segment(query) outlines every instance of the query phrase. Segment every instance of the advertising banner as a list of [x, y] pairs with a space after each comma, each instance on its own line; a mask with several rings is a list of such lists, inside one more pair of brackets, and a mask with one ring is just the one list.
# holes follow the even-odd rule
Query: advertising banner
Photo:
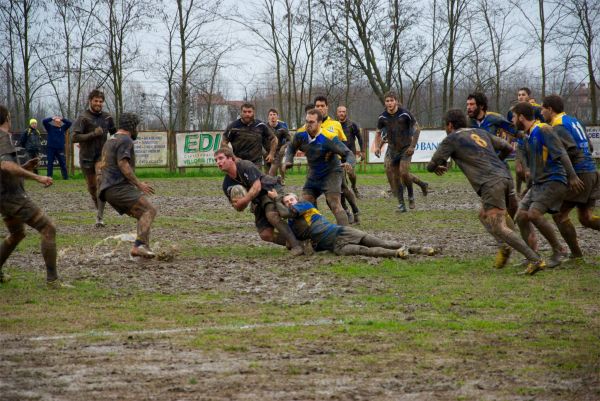
[[[134, 143], [135, 154], [136, 158], [136, 167], [166, 167], [168, 164], [167, 132], [139, 132], [137, 139]], [[79, 158], [79, 143], [73, 144], [74, 158], [74, 165], [77, 169], [80, 167]]]
[[212, 166], [216, 165], [214, 158], [214, 152], [219, 149], [221, 144], [222, 132], [190, 132], [186, 133], [177, 133], [176, 137], [177, 157], [177, 167], [189, 167]]
[[[446, 132], [442, 130], [422, 130], [419, 137], [419, 140], [415, 149], [415, 153], [412, 157], [412, 162], [429, 162], [434, 153], [437, 149], [439, 144], [446, 136]], [[380, 157], [376, 157], [374, 152], [375, 150], [375, 140], [376, 130], [368, 130], [368, 142], [369, 146], [367, 159], [369, 164], [384, 163], [384, 158], [387, 147], [387, 143], [383, 146]]]
[[600, 159], [600, 126], [593, 126], [591, 127], [587, 127], [586, 130], [589, 137], [594, 150], [593, 154], [593, 158]]

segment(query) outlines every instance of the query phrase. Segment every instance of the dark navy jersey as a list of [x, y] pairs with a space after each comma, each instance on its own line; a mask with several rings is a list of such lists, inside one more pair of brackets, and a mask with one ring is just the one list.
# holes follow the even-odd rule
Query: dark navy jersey
[[248, 160], [254, 163], [262, 163], [262, 148], [269, 149], [271, 141], [274, 135], [266, 123], [259, 120], [254, 120], [246, 125], [241, 119], [237, 119], [228, 125], [224, 132], [223, 136], [231, 144], [234, 155], [243, 160]]
[[131, 168], [135, 170], [135, 160], [134, 143], [130, 136], [122, 134], [117, 134], [108, 139], [103, 148], [100, 166], [102, 172], [101, 176], [100, 193], [110, 187], [128, 182], [128, 180], [123, 174], [119, 166], [119, 161], [126, 159]]
[[560, 113], [553, 120], [551, 124], [555, 132], [563, 142], [576, 173], [596, 172], [596, 166], [590, 150], [589, 140], [584, 126], [575, 118], [564, 113]]
[[558, 181], [567, 184], [566, 171], [560, 159], [564, 155], [566, 155], [566, 151], [561, 141], [557, 135], [548, 124], [536, 122], [530, 129], [529, 136], [525, 144], [526, 151], [525, 153], [526, 165], [529, 167], [533, 184], [539, 184], [550, 181]]
[[231, 200], [230, 197], [229, 188], [237, 185], [241, 185], [248, 191], [258, 179], [261, 183], [261, 190], [258, 195], [254, 198], [253, 202], [257, 202], [259, 197], [263, 195], [266, 195], [269, 190], [275, 189], [279, 186], [278, 178], [266, 175], [258, 169], [254, 163], [246, 160], [238, 160], [236, 163], [237, 174], [235, 178], [233, 178], [228, 175], [225, 176], [222, 185], [222, 189], [225, 195]]
[[342, 122], [341, 123], [342, 128], [347, 139], [344, 143], [352, 152], [356, 153], [356, 142], [358, 139], [359, 146], [362, 151], [363, 149], [363, 141], [362, 137], [360, 133], [360, 129], [356, 123], [347, 119], [346, 121]]
[[490, 133], [491, 135], [498, 136], [504, 139], [507, 139], [502, 130], [514, 135], [516, 134], [516, 130], [513, 124], [506, 119], [501, 115], [497, 113], [493, 112], [487, 112], [482, 120], [478, 120], [474, 118], [469, 119], [470, 128], [478, 128], [483, 129]]
[[388, 149], [399, 151], [411, 145], [415, 129], [416, 120], [408, 110], [399, 107], [396, 113], [391, 114], [385, 111], [378, 117], [377, 129], [381, 131], [385, 129], [386, 135], [386, 139], [388, 143]]
[[[542, 122], [551, 123], [546, 121], [545, 120], [541, 112], [541, 107], [539, 104], [535, 103], [531, 103], [534, 109], [534, 115], [535, 119], [540, 121], [541, 122]], [[512, 123], [513, 114], [512, 110], [509, 110], [507, 114], [507, 120]]]
[[[274, 135], [277, 137], [278, 141], [277, 152], [281, 149], [281, 147], [290, 141], [291, 137], [289, 132], [287, 123], [278, 120], [277, 125], [273, 128], [269, 123], [268, 127], [272, 130]], [[267, 151], [271, 148], [269, 143], [269, 147], [266, 147]]]

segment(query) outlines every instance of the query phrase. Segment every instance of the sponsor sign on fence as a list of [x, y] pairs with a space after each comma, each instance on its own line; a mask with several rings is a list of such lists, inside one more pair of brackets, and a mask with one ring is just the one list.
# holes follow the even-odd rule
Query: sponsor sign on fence
[[[429, 162], [434, 153], [437, 149], [439, 144], [446, 136], [446, 132], [442, 130], [422, 130], [419, 137], [419, 140], [415, 149], [415, 153], [412, 157], [412, 162]], [[368, 130], [368, 142], [369, 146], [368, 153], [368, 163], [372, 164], [375, 163], [384, 163], [384, 158], [387, 147], [387, 143], [383, 146], [380, 157], [375, 156], [375, 140], [376, 130]]]
[[177, 167], [184, 167], [214, 166], [216, 164], [214, 158], [214, 152], [219, 149], [221, 144], [222, 132], [189, 132], [187, 133], [178, 133], [176, 136], [177, 158]]
[[594, 149], [593, 156], [595, 158], [600, 159], [600, 126], [595, 126], [591, 127], [587, 127], [587, 133], [590, 139], [590, 141]]
[[[167, 132], [139, 132], [137, 139], [134, 143], [136, 162], [136, 167], [166, 167], [168, 164]], [[79, 158], [79, 144], [75, 143], [73, 147], [74, 155], [74, 166], [78, 168], [80, 167]]]

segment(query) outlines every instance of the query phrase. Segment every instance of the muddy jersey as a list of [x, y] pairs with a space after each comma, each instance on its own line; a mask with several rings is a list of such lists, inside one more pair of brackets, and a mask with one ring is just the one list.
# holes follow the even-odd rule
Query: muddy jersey
[[222, 189], [225, 195], [231, 200], [229, 192], [229, 188], [237, 185], [241, 185], [248, 191], [258, 179], [261, 183], [261, 190], [258, 195], [254, 198], [253, 202], [257, 203], [259, 198], [263, 195], [267, 196], [267, 192], [273, 189], [278, 189], [280, 185], [277, 177], [266, 175], [259, 170], [254, 163], [246, 160], [236, 161], [237, 174], [235, 178], [233, 178], [228, 175], [225, 176], [222, 185]]
[[[291, 139], [287, 124], [282, 121], [278, 121], [275, 127], [268, 125], [269, 129], [271, 129], [278, 140], [278, 144], [277, 146], [276, 153], [280, 151], [282, 146], [289, 142]], [[270, 143], [269, 142], [269, 148], [266, 148], [268, 151], [270, 147]]]
[[263, 146], [266, 150], [270, 148], [270, 143], [274, 135], [266, 123], [259, 120], [254, 120], [246, 125], [241, 119], [237, 119], [228, 125], [224, 132], [223, 136], [231, 145], [235, 156], [244, 160], [248, 160], [254, 163], [262, 164], [262, 152]]
[[135, 160], [134, 143], [129, 135], [117, 134], [107, 140], [103, 148], [100, 166], [101, 170], [101, 176], [100, 193], [106, 189], [119, 184], [127, 183], [128, 179], [123, 174], [118, 164], [122, 160], [127, 160], [132, 169], [135, 169]]
[[[9, 198], [13, 200], [23, 199], [28, 197], [24, 188], [24, 181], [23, 177], [19, 177], [2, 170], [0, 173], [0, 203]], [[4, 131], [0, 130], [0, 161], [10, 161], [18, 165], [17, 152], [11, 140], [9, 133]]]
[[341, 163], [339, 157], [331, 157], [332, 152], [343, 158], [354, 167], [355, 156], [337, 137], [327, 138], [327, 133], [323, 131], [312, 139], [307, 131], [297, 133], [288, 147], [286, 154], [286, 161], [292, 164], [295, 153], [299, 150], [305, 154], [309, 168], [307, 180], [312, 181], [320, 181], [333, 172], [342, 172]]
[[555, 133], [558, 135], [566, 149], [574, 169], [576, 173], [596, 172], [596, 165], [593, 158], [585, 128], [577, 119], [564, 113], [560, 113], [553, 120], [551, 124]]
[[[105, 112], [95, 113], [88, 109], [80, 115], [74, 123], [71, 129], [72, 143], [79, 143], [80, 149], [79, 153], [80, 165], [85, 168], [91, 168], [101, 157], [103, 147], [107, 140], [107, 135], [109, 132], [112, 136], [116, 131], [114, 121], [111, 115]], [[101, 127], [104, 131], [104, 135], [98, 136], [91, 135], [97, 127]]]
[[314, 249], [317, 251], [328, 250], [333, 251], [336, 239], [341, 227], [331, 223], [316, 209], [312, 203], [305, 201], [301, 201], [290, 207], [293, 218], [289, 219], [288, 223], [297, 239], [304, 240], [310, 239]]
[[466, 176], [473, 188], [479, 194], [482, 184], [500, 179], [512, 179], [509, 171], [503, 161], [498, 157], [497, 152], [507, 155], [512, 151], [511, 145], [507, 142], [482, 130], [470, 128], [462, 128], [448, 135], [439, 145], [427, 167], [428, 171], [433, 172], [437, 166], [444, 165], [449, 157], [453, 159]]
[[357, 139], [361, 150], [363, 149], [363, 142], [359, 127], [356, 123], [349, 120], [347, 120], [341, 123], [342, 128], [347, 139], [344, 143], [353, 153], [356, 153], [356, 141]]
[[504, 131], [508, 132], [514, 135], [516, 134], [516, 130], [513, 124], [506, 119], [501, 115], [497, 113], [493, 112], [487, 112], [482, 120], [478, 120], [474, 118], [469, 118], [470, 128], [479, 128], [484, 130], [495, 136], [499, 136], [504, 139], [506, 139], [506, 135], [502, 132]]
[[529, 136], [525, 144], [525, 158], [526, 164], [529, 168], [531, 177], [533, 184], [539, 184], [550, 181], [558, 181], [567, 184], [566, 170], [559, 159], [567, 153], [560, 139], [549, 125], [544, 123], [537, 122], [529, 129]]
[[385, 111], [378, 117], [377, 128], [380, 131], [384, 130], [386, 133], [386, 139], [388, 143], [388, 150], [399, 151], [411, 145], [415, 130], [416, 120], [408, 110], [399, 107], [395, 113], [391, 114]]

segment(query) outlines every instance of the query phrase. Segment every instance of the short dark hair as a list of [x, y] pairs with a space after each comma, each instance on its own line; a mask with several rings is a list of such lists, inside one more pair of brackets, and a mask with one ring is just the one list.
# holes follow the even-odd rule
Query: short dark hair
[[317, 117], [317, 121], [319, 122], [322, 122], [323, 120], [323, 116], [319, 110], [315, 108], [313, 108], [309, 110], [308, 109], [307, 114], [314, 115], [318, 116]]
[[134, 113], [127, 112], [123, 112], [119, 117], [118, 122], [118, 129], [122, 129], [127, 131], [131, 133], [136, 131], [139, 123], [141, 122], [139, 116]]
[[532, 92], [530, 88], [526, 87], [522, 87], [517, 90], [519, 91], [524, 91], [526, 92], [528, 96], [532, 96], [531, 95]]
[[233, 158], [235, 157], [233, 152], [231, 148], [224, 146], [225, 147], [220, 147], [216, 152], [215, 150], [214, 155], [215, 159], [218, 154], [222, 154], [228, 158]]
[[450, 123], [456, 131], [458, 129], [467, 127], [467, 122], [465, 113], [459, 109], [449, 109], [444, 116], [444, 121], [445, 125]]
[[246, 102], [241, 105], [240, 110], [245, 109], [243, 108], [255, 110], [255, 106], [252, 103]]
[[314, 103], [310, 103], [308, 104], [304, 107], [304, 111], [307, 112], [310, 110], [315, 108], [315, 107]]
[[328, 101], [326, 96], [322, 95], [321, 95], [314, 97], [314, 101], [315, 105], [318, 101], [324, 102], [327, 106], [328, 105]]
[[542, 102], [542, 107], [546, 108], [550, 108], [556, 113], [562, 113], [564, 110], [564, 103], [562, 99], [559, 95], [553, 94], [552, 94], [545, 97], [544, 98]]
[[273, 108], [272, 108], [270, 109], [269, 109], [267, 114], [274, 113], [278, 115], [279, 115], [279, 113], [277, 109]]
[[8, 108], [3, 105], [0, 105], [0, 125], [1, 125], [7, 122], [9, 116], [9, 112]]
[[88, 96], [88, 101], [90, 101], [94, 98], [103, 98], [101, 99], [105, 100], [105, 93], [98, 89], [95, 89], [91, 91]]
[[485, 94], [481, 92], [472, 92], [474, 93], [470, 93], [467, 97], [467, 100], [474, 99], [477, 106], [481, 107], [484, 111], [487, 111], [488, 106], [488, 102], [487, 98]]
[[389, 91], [384, 94], [384, 101], [387, 98], [392, 98], [396, 100], [397, 102], [399, 99], [397, 93], [393, 91]]
[[514, 106], [513, 106], [512, 110], [514, 114], [518, 115], [522, 115], [525, 119], [529, 121], [533, 121], [535, 118], [534, 116], [535, 112], [534, 107], [528, 102], [519, 102], [519, 103]]

